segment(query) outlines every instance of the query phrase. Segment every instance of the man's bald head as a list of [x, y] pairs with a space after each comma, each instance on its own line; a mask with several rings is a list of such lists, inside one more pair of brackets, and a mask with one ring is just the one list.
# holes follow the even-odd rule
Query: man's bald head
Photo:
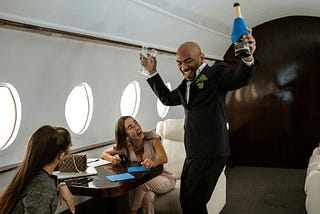
[[190, 41], [188, 41], [181, 44], [177, 50], [177, 62], [179, 70], [180, 70], [185, 78], [189, 81], [195, 79], [196, 75], [196, 71], [204, 61], [204, 55], [201, 50], [199, 45], [197, 43]]
[[200, 55], [201, 53], [201, 49], [199, 45], [195, 42], [191, 41], [187, 41], [180, 45], [177, 51], [177, 53], [181, 53], [190, 52], [188, 53], [192, 52], [194, 54]]

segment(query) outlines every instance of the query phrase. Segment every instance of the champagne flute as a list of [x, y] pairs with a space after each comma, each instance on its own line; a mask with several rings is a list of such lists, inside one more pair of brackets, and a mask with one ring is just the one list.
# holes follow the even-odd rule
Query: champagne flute
[[[147, 61], [149, 65], [151, 64], [153, 59], [152, 58], [152, 57], [156, 57], [158, 53], [158, 51], [154, 49], [151, 49], [151, 50], [146, 46], [143, 45], [141, 50], [141, 54], [144, 55], [142, 56], [148, 59], [148, 61]], [[149, 75], [149, 73], [141, 64], [140, 62], [140, 67], [138, 71], [140, 73], [147, 76]]]

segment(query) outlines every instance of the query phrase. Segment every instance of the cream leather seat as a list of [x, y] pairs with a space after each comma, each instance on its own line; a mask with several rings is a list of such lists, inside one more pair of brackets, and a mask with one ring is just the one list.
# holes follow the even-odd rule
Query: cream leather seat
[[319, 214], [320, 212], [320, 205], [319, 201], [320, 195], [320, 147], [318, 147], [314, 149], [312, 154], [309, 160], [306, 176], [305, 185], [306, 200], [305, 202], [306, 210], [308, 214]]

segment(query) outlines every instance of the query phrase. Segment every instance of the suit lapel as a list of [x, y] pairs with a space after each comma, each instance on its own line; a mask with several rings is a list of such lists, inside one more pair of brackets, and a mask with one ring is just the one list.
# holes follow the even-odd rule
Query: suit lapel
[[197, 79], [199, 78], [201, 74], [204, 74], [209, 67], [207, 64], [202, 71], [199, 74], [196, 79], [192, 82], [190, 86], [189, 97], [189, 101], [187, 104], [186, 99], [186, 79], [184, 79], [181, 83], [178, 88], [178, 90], [180, 94], [183, 105], [184, 106], [187, 108], [189, 108], [192, 103], [192, 101], [194, 97], [199, 91], [199, 90], [196, 84]]
[[188, 82], [184, 79], [181, 83], [178, 88], [179, 93], [181, 97], [182, 102], [184, 106], [187, 106], [186, 97], [186, 82]]
[[207, 64], [192, 83], [190, 86], [189, 99], [188, 106], [189, 104], [189, 107], [192, 102], [195, 95], [196, 97], [196, 95], [199, 91], [200, 90], [197, 85], [197, 83], [196, 85], [197, 81], [202, 74], [205, 74], [206, 71], [209, 67]]
[[204, 74], [209, 67], [210, 66], [206, 65], [196, 78], [195, 81], [196, 82], [201, 75]]

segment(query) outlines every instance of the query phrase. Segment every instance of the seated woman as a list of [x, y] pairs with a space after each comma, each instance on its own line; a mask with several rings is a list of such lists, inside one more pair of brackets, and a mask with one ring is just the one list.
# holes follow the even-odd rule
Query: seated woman
[[29, 213], [36, 214], [51, 214], [55, 213], [58, 204], [59, 194], [60, 191], [60, 205], [62, 206], [63, 200], [66, 201], [72, 213], [75, 213], [75, 203], [72, 195], [67, 186], [63, 183], [57, 185], [57, 177], [52, 174], [57, 165], [70, 153], [71, 147], [71, 137], [68, 131], [61, 127], [54, 127], [47, 125], [41, 127], [33, 133], [28, 143], [24, 158], [14, 177], [0, 197], [0, 206], [1, 214]]
[[[112, 148], [105, 150], [102, 154], [101, 158], [107, 160], [114, 164], [119, 164], [122, 160], [121, 156], [131, 161], [140, 161], [142, 166], [149, 168], [153, 168], [159, 165], [161, 165], [167, 162], [167, 156], [161, 141], [161, 137], [153, 131], [143, 132], [139, 123], [133, 118], [129, 116], [124, 116], [119, 118], [116, 125], [115, 134], [116, 145]], [[129, 194], [129, 206], [132, 214], [137, 213], [139, 208], [142, 207], [142, 213], [149, 214], [154, 213], [154, 199], [157, 194], [162, 194], [174, 189], [176, 181], [175, 175], [165, 170], [164, 169], [162, 174], [141, 185], [133, 190]]]

